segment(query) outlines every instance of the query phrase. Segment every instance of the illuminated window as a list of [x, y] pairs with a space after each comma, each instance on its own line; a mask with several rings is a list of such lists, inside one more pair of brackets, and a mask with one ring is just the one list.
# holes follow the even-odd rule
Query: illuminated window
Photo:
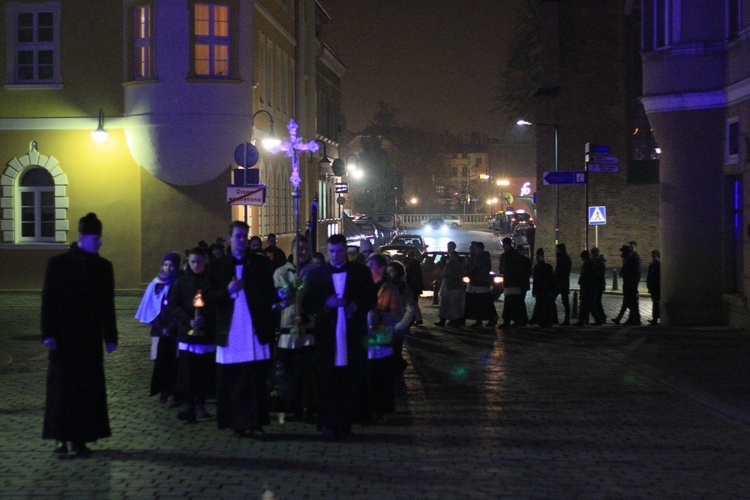
[[60, 49], [59, 44], [60, 2], [19, 3], [14, 1], [6, 6], [6, 18], [9, 31], [8, 36], [9, 43], [7, 48], [8, 66], [13, 69], [9, 74], [8, 84], [26, 85], [55, 84], [60, 84], [59, 55]]
[[135, 79], [152, 79], [152, 13], [151, 6], [147, 6], [138, 7], [133, 10], [134, 14], [133, 57], [133, 75]]
[[196, 3], [194, 7], [194, 34], [195, 38], [194, 49], [194, 68], [196, 76], [202, 77], [225, 78], [230, 77], [230, 40], [229, 5]]

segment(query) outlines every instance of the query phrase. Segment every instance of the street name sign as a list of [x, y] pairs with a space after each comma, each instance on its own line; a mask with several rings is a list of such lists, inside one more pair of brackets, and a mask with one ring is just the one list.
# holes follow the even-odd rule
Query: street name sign
[[587, 166], [588, 171], [595, 172], [603, 172], [614, 173], [619, 172], [619, 164], [615, 163], [606, 164], [596, 163], [588, 163]]
[[582, 184], [586, 184], [586, 171], [551, 171], [543, 173], [543, 181], [544, 185], [561, 185]]
[[606, 163], [619, 164], [619, 157], [614, 156], [592, 155], [588, 155], [588, 161], [592, 163], [597, 163], [601, 164]]
[[250, 205], [261, 206], [265, 203], [266, 197], [266, 185], [227, 186], [227, 199], [226, 203], [229, 205]]
[[588, 206], [589, 216], [589, 225], [606, 225], [606, 206]]
[[348, 183], [343, 182], [345, 183], [335, 183], [335, 193], [348, 193]]

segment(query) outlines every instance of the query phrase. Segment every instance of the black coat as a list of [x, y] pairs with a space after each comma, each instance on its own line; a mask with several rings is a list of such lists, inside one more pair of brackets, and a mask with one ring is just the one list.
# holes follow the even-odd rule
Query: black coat
[[177, 322], [179, 341], [194, 344], [210, 344], [214, 342], [213, 332], [216, 330], [214, 324], [215, 318], [210, 309], [203, 307], [201, 311], [205, 321], [204, 326], [201, 330], [202, 335], [187, 335], [191, 330], [190, 323], [195, 317], [195, 309], [193, 301], [198, 290], [205, 290], [208, 280], [206, 271], [200, 274], [195, 274], [189, 267], [173, 284], [169, 293], [169, 301], [171, 313]]
[[[338, 315], [337, 309], [329, 309], [325, 304], [326, 300], [336, 293], [331, 275], [334, 267], [327, 263], [319, 268], [312, 269], [306, 276], [302, 294], [302, 310], [306, 315], [314, 317], [315, 321], [314, 333], [319, 357], [324, 364], [334, 365], [335, 357], [335, 334]], [[349, 303], [354, 302], [358, 306], [353, 315], [347, 319], [347, 349], [350, 362], [364, 361], [366, 357], [367, 313], [376, 306], [377, 297], [370, 270], [362, 265], [349, 262], [344, 265], [347, 276], [344, 294], [344, 299]]]
[[242, 262], [245, 295], [252, 319], [253, 329], [260, 343], [265, 344], [272, 342], [275, 332], [275, 317], [272, 313], [272, 306], [277, 300], [276, 290], [273, 281], [273, 271], [269, 260], [260, 254], [247, 253], [242, 260], [237, 260], [231, 255], [224, 255], [211, 264], [206, 270], [208, 281], [203, 297], [206, 307], [212, 311], [212, 320], [206, 327], [207, 334], [214, 336], [217, 345], [226, 347], [234, 309], [234, 299], [230, 297], [227, 287], [236, 274], [235, 265]]
[[105, 342], [117, 344], [118, 338], [115, 315], [114, 298], [114, 277], [112, 263], [96, 254], [89, 254], [79, 249], [77, 244], [73, 244], [68, 253], [55, 256], [50, 259], [47, 267], [42, 295], [41, 322], [42, 339], [55, 338], [57, 346], [56, 350], [50, 352], [50, 359], [60, 359], [81, 362], [101, 362], [103, 358], [103, 346]]
[[103, 343], [118, 344], [114, 302], [114, 277], [111, 263], [97, 254], [88, 254], [73, 244], [69, 252], [51, 258], [47, 267], [42, 295], [41, 322], [42, 339], [55, 338], [56, 350], [50, 350], [44, 421], [42, 434], [43, 438], [68, 441], [89, 442], [111, 435], [108, 416], [103, 359]]
[[572, 266], [571, 260], [567, 253], [558, 252], [556, 255], [556, 265], [554, 271], [554, 280], [557, 293], [558, 292], [567, 292], [570, 288], [570, 277]]

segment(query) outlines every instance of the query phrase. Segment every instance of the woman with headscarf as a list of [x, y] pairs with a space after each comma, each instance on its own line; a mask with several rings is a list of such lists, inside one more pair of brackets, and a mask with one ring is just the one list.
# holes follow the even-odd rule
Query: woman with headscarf
[[157, 275], [147, 287], [135, 317], [143, 323], [151, 325], [151, 335], [152, 339], [151, 358], [154, 362], [151, 385], [150, 395], [160, 394], [160, 402], [166, 402], [171, 398], [170, 405], [178, 406], [174, 391], [177, 380], [178, 365], [177, 360], [177, 322], [170, 310], [168, 297], [170, 288], [177, 277], [181, 259], [179, 253], [168, 253], [164, 258], [160, 269]]

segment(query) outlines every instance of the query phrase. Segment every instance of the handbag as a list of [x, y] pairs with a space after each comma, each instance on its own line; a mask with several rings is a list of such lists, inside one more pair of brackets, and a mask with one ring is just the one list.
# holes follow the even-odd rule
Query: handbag
[[392, 344], [394, 330], [393, 326], [388, 326], [381, 324], [380, 325], [372, 327], [368, 330], [368, 346], [373, 347], [377, 347], [388, 346]]

